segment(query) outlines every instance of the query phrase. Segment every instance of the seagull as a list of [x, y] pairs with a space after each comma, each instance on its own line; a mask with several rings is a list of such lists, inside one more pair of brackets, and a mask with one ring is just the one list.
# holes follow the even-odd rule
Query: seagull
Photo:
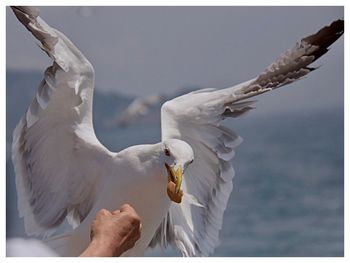
[[[94, 68], [78, 49], [64, 34], [48, 25], [39, 15], [39, 9], [32, 7], [11, 7], [17, 18], [37, 39], [42, 50], [53, 60], [53, 64], [45, 70], [43, 79], [32, 102], [16, 127], [13, 134], [12, 157], [15, 168], [19, 215], [24, 218], [25, 230], [29, 236], [42, 236], [48, 245], [60, 256], [78, 256], [90, 242], [90, 225], [97, 211], [102, 208], [113, 210], [125, 203], [132, 205], [138, 213], [143, 224], [141, 237], [132, 248], [122, 256], [142, 256], [149, 247], [160, 246], [164, 249], [170, 245], [177, 247], [183, 256], [209, 256], [219, 244], [219, 232], [222, 226], [223, 216], [233, 185], [234, 170], [231, 162], [236, 147], [241, 141], [241, 137], [222, 123], [224, 119], [238, 117], [254, 108], [252, 97], [268, 92], [300, 79], [315, 69], [309, 65], [327, 52], [329, 46], [344, 33], [344, 20], [336, 20], [316, 33], [306, 37], [284, 53], [255, 78], [226, 89], [203, 89], [194, 91], [165, 102], [161, 109], [161, 142], [153, 144], [132, 146], [119, 152], [112, 152], [99, 142], [94, 132], [92, 111], [94, 84]], [[53, 232], [67, 220], [73, 228], [57, 236]]]
[[116, 121], [113, 121], [113, 120], [109, 122], [111, 126], [116, 122], [120, 127], [125, 127], [127, 126], [136, 119], [136, 120], [142, 116], [144, 116], [148, 114], [150, 110], [157, 107], [158, 105], [162, 105], [166, 100], [167, 96], [166, 96], [162, 94], [153, 94], [145, 97], [137, 98], [131, 102], [129, 106], [122, 112], [119, 114]]

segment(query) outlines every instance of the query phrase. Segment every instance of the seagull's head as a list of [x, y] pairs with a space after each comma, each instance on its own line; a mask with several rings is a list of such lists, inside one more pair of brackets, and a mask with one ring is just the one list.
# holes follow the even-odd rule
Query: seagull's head
[[183, 141], [175, 139], [170, 139], [163, 142], [164, 161], [164, 165], [166, 169], [168, 178], [168, 183], [167, 192], [170, 199], [175, 202], [179, 203], [181, 202], [183, 193], [182, 194], [181, 186], [183, 175], [188, 166], [192, 163], [194, 159], [194, 155], [192, 147], [187, 143]]

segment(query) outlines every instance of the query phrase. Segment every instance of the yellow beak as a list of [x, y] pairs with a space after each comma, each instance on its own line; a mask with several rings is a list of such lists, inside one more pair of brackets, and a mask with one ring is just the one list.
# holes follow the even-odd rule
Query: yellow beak
[[181, 189], [181, 188], [183, 173], [182, 169], [180, 166], [179, 168], [175, 170], [167, 164], [165, 162], [165, 166], [167, 170], [168, 176], [168, 182], [172, 181], [173, 182], [174, 182], [176, 186], [175, 191], [178, 194]]

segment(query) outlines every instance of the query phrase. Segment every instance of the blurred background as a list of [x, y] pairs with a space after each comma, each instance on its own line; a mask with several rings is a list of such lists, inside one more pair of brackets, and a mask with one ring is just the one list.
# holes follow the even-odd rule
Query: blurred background
[[[159, 142], [160, 137], [159, 109], [162, 101], [199, 88], [225, 88], [252, 78], [263, 70], [282, 52], [291, 47], [300, 39], [315, 32], [335, 19], [343, 18], [343, 7], [41, 7], [41, 16], [52, 26], [65, 33], [80, 49], [96, 68], [96, 86], [94, 98], [94, 124], [98, 139], [111, 150], [116, 151], [135, 144]], [[234, 186], [224, 219], [220, 245], [213, 256], [344, 256], [344, 103], [344, 48], [342, 37], [332, 47], [329, 53], [314, 64], [322, 66], [304, 79], [276, 91], [260, 96], [255, 110], [242, 118], [227, 121], [226, 125], [233, 127], [245, 140], [238, 148], [233, 162], [235, 169]], [[11, 10], [7, 7], [6, 30], [7, 53], [6, 122], [7, 159], [6, 164], [6, 219], [7, 237], [24, 237], [23, 220], [18, 217], [16, 202], [16, 193], [11, 155], [12, 131], [31, 101], [41, 80], [43, 71], [51, 62], [36, 45], [34, 39], [16, 19]], [[120, 123], [121, 113], [136, 99], [151, 96], [159, 96], [158, 103], [152, 104], [144, 114], [132, 122]], [[172, 249], [164, 251], [157, 249], [147, 252], [148, 256], [179, 256], [178, 252]]]

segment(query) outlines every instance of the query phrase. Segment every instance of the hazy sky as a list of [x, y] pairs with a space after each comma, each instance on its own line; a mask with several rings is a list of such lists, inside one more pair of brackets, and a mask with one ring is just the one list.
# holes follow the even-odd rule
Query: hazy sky
[[[126, 94], [141, 96], [158, 92], [171, 93], [177, 89], [190, 86], [224, 88], [252, 78], [272, 62], [282, 52], [291, 47], [302, 38], [317, 31], [334, 20], [344, 16], [342, 7], [91, 7], [87, 8], [69, 7], [42, 7], [41, 16], [52, 26], [63, 32], [76, 44], [95, 67], [97, 89], [105, 91], [116, 91]], [[323, 66], [303, 80], [270, 94], [263, 95], [257, 107], [263, 111], [273, 111], [277, 105], [280, 110], [325, 108], [343, 104], [344, 49], [342, 37], [333, 46], [330, 52], [315, 64]], [[8, 69], [44, 70], [51, 62], [38, 47], [32, 37], [16, 19], [9, 8], [7, 8], [7, 65]]]

